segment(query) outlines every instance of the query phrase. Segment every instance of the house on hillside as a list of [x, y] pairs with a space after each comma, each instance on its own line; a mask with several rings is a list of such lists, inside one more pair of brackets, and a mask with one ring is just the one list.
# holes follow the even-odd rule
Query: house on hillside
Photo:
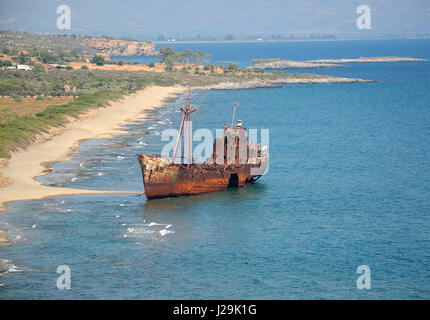
[[22, 70], [29, 71], [33, 69], [33, 67], [28, 65], [22, 64], [18, 64], [16, 68], [18, 70]]

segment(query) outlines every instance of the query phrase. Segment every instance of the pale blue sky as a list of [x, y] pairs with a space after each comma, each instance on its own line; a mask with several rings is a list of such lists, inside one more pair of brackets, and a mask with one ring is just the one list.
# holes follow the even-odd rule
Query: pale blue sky
[[[378, 34], [389, 33], [401, 34], [430, 33], [430, 0], [380, 0], [376, 1], [352, 0], [328, 0], [324, 1], [310, 0], [268, 0], [264, 1], [250, 0], [245, 1], [225, 0], [131, 0], [127, 1], [111, 0], [48, 0], [42, 1], [32, 0], [0, 0], [0, 29], [40, 32], [62, 32], [56, 28], [56, 8], [61, 4], [70, 5], [72, 29], [69, 33], [80, 33], [96, 35], [105, 35], [137, 38], [156, 37], [162, 34], [168, 37], [194, 37], [198, 35], [220, 37], [232, 34], [236, 37], [245, 36], [255, 36], [268, 37], [272, 34], [317, 33], [342, 35], [347, 34], [357, 34], [365, 32]], [[370, 32], [357, 30], [355, 22], [358, 16], [355, 9], [364, 3], [371, 8], [372, 28]]]

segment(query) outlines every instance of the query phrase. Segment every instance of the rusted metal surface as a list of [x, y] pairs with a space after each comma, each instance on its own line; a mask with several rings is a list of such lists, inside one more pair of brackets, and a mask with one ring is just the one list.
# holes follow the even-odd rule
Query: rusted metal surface
[[165, 159], [155, 156], [149, 156], [141, 153], [138, 157], [141, 166], [145, 189], [145, 193], [148, 199], [185, 195], [191, 195], [226, 189], [229, 187], [241, 187], [251, 184], [257, 180], [261, 175], [251, 175], [251, 168], [255, 167], [268, 166], [264, 160], [261, 164], [243, 164], [239, 165], [233, 164], [227, 164], [223, 165], [217, 164], [200, 164], [192, 163], [187, 166], [187, 164], [171, 164]]
[[[253, 183], [261, 176], [268, 166], [268, 157], [263, 155], [259, 145], [255, 143], [248, 143], [246, 129], [242, 127], [242, 123], [239, 119], [236, 128], [232, 127], [237, 104], [235, 105], [231, 128], [225, 125], [222, 137], [215, 139], [212, 156], [203, 163], [194, 163], [191, 157], [190, 146], [190, 114], [197, 110], [190, 107], [190, 90], [189, 88], [187, 108], [179, 108], [183, 115], [176, 143], [174, 148], [172, 160], [154, 155], [139, 154], [138, 159], [141, 167], [146, 195], [148, 199], [185, 195], [192, 195], [225, 189], [229, 187], [242, 187]], [[183, 132], [183, 137], [180, 164], [175, 163], [177, 150]], [[184, 163], [184, 156], [185, 144], [187, 144], [187, 164]]]

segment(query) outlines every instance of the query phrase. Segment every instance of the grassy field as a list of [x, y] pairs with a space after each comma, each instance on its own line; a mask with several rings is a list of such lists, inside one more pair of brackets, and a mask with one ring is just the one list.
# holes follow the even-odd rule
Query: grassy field
[[100, 92], [85, 94], [71, 102], [65, 104], [48, 106], [44, 110], [33, 115], [19, 116], [11, 111], [7, 112], [3, 112], [3, 115], [0, 119], [0, 158], [7, 158], [10, 152], [18, 148], [24, 147], [35, 140], [36, 135], [47, 131], [52, 127], [64, 125], [67, 121], [67, 117], [77, 117], [89, 109], [103, 106], [107, 104], [112, 100], [116, 100], [122, 97], [121, 93], [113, 91], [100, 91]]
[[65, 104], [73, 101], [73, 97], [52, 97], [41, 100], [36, 100], [36, 98], [26, 97], [21, 99], [23, 101], [18, 102], [13, 99], [9, 97], [0, 97], [0, 111], [7, 109], [15, 113], [19, 116], [24, 116], [33, 115], [44, 110], [47, 106]]

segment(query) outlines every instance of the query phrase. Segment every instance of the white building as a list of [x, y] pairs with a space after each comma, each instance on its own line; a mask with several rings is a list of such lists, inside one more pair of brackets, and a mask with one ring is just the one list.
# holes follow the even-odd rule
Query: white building
[[17, 65], [17, 70], [24, 70], [29, 71], [33, 69], [33, 68], [32, 66], [24, 65]]

